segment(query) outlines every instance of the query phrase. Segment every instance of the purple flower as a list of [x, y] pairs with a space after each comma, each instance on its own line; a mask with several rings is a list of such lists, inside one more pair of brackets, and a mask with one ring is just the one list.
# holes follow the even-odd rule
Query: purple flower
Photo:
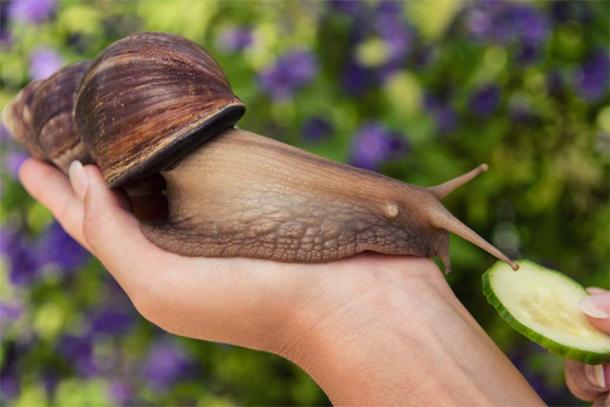
[[23, 163], [29, 156], [29, 155], [22, 151], [10, 151], [5, 155], [4, 160], [4, 166], [9, 175], [14, 179], [18, 178], [19, 169]]
[[115, 336], [126, 333], [131, 327], [134, 321], [133, 314], [115, 307], [108, 307], [97, 311], [91, 316], [90, 321], [92, 333], [97, 334], [105, 334]]
[[534, 62], [538, 59], [541, 54], [541, 48], [539, 45], [531, 43], [522, 43], [519, 48], [517, 56], [517, 61], [521, 63], [526, 65]]
[[497, 38], [505, 41], [517, 39], [529, 44], [540, 44], [547, 37], [549, 30], [549, 25], [545, 15], [538, 9], [534, 7], [526, 5], [519, 5], [510, 8], [504, 13], [500, 15], [496, 22], [500, 24], [495, 27], [495, 34]]
[[533, 6], [502, 1], [480, 2], [469, 8], [464, 19], [466, 28], [476, 40], [485, 42], [489, 41], [503, 45], [516, 45], [517, 60], [522, 63], [530, 63], [535, 61], [541, 53], [543, 42], [549, 36], [550, 26], [547, 16], [539, 9]]
[[93, 345], [90, 337], [86, 336], [67, 335], [63, 335], [60, 339], [58, 344], [59, 352], [66, 360], [72, 364], [77, 374], [82, 376], [89, 377], [97, 373], [98, 369], [94, 359], [93, 349]]
[[[385, 1], [380, 3], [377, 11], [377, 15], [374, 22], [374, 28], [376, 32], [385, 42], [389, 51], [389, 59], [387, 64], [391, 66], [385, 68], [397, 68], [408, 53], [410, 51], [413, 39], [413, 34], [402, 17], [402, 3], [394, 1]], [[392, 71], [396, 69], [389, 69]]]
[[5, 401], [11, 400], [15, 398], [19, 395], [21, 387], [19, 377], [15, 371], [14, 363], [12, 363], [7, 367], [5, 361], [0, 372], [0, 400]]
[[48, 48], [40, 47], [35, 49], [30, 56], [29, 74], [32, 79], [37, 80], [44, 79], [50, 76], [60, 68], [61, 68], [64, 63], [63, 59], [55, 50]]
[[484, 38], [491, 31], [492, 25], [492, 14], [485, 10], [481, 7], [475, 7], [467, 13], [464, 19], [466, 28], [475, 38], [480, 39]]
[[610, 78], [610, 58], [607, 52], [603, 50], [598, 50], [582, 65], [575, 75], [576, 91], [583, 99], [594, 102], [598, 100], [604, 96], [608, 95]]
[[240, 28], [234, 28], [223, 31], [217, 40], [216, 44], [218, 48], [228, 52], [237, 52], [247, 48], [253, 44], [254, 40], [251, 28], [242, 27]]
[[0, 302], [0, 324], [5, 324], [13, 321], [19, 318], [23, 312], [22, 307], [16, 304], [9, 304], [5, 302]]
[[451, 107], [447, 106], [438, 106], [434, 111], [435, 120], [439, 131], [442, 134], [450, 132], [456, 127], [457, 121], [456, 113]]
[[84, 248], [64, 231], [63, 227], [57, 222], [53, 222], [39, 242], [40, 258], [44, 264], [54, 264], [61, 268], [63, 271], [70, 272], [83, 264], [88, 258], [88, 254]]
[[[413, 51], [415, 40], [415, 32], [405, 20], [402, 3], [394, 1], [382, 1], [375, 6], [363, 5], [364, 12], [354, 17], [349, 36], [349, 40], [353, 47], [350, 55], [343, 66], [341, 74], [341, 83], [343, 87], [349, 94], [358, 95], [379, 83], [402, 67], [406, 59]], [[364, 66], [365, 61], [359, 62], [357, 57], [358, 53], [357, 48], [371, 39], [383, 41], [384, 53], [379, 61], [374, 62], [372, 66]]]
[[547, 17], [537, 8], [529, 5], [500, 1], [478, 2], [469, 9], [465, 17], [466, 28], [478, 39], [484, 40], [489, 39], [497, 43], [506, 44], [518, 40], [540, 44], [547, 36], [549, 32], [549, 23]]
[[274, 65], [261, 72], [259, 76], [259, 83], [264, 92], [268, 94], [273, 100], [282, 100], [289, 99], [295, 91], [309, 83], [313, 79], [316, 74], [318, 69], [316, 59], [310, 52], [298, 50], [293, 50], [280, 57]]
[[5, 25], [1, 25], [3, 26], [0, 26], [0, 49], [4, 48], [5, 49], [9, 49], [12, 45], [14, 41], [13, 35], [12, 34]]
[[455, 111], [448, 105], [431, 95], [427, 95], [425, 99], [425, 107], [434, 119], [438, 130], [442, 134], [452, 131], [456, 127], [457, 119]]
[[358, 0], [331, 0], [328, 2], [332, 8], [338, 12], [346, 14], [353, 16], [358, 14], [362, 9], [362, 1]]
[[408, 150], [408, 145], [405, 139], [399, 134], [390, 131], [378, 123], [370, 122], [363, 125], [358, 131], [352, 141], [350, 161], [352, 165], [362, 168], [372, 170], [377, 170], [384, 161], [395, 158]]
[[120, 406], [124, 406], [129, 405], [133, 398], [133, 393], [131, 389], [122, 381], [118, 380], [112, 380], [109, 385], [108, 392], [110, 397], [116, 404]]
[[37, 24], [42, 22], [54, 13], [56, 6], [56, 0], [14, 0], [10, 2], [8, 13], [10, 17], [17, 22], [26, 23]]
[[344, 67], [342, 72], [341, 83], [346, 92], [352, 95], [358, 95], [374, 84], [376, 80], [374, 73], [370, 70], [361, 66], [353, 61], [348, 61]]
[[40, 266], [37, 253], [30, 243], [18, 232], [5, 230], [0, 230], [0, 254], [6, 257], [9, 270], [9, 278], [11, 282], [16, 285], [29, 285], [37, 278]]
[[485, 85], [474, 92], [471, 96], [469, 102], [470, 110], [476, 115], [482, 117], [490, 115], [499, 107], [500, 101], [500, 91], [498, 87], [494, 85]]
[[560, 24], [572, 20], [582, 23], [586, 23], [592, 18], [592, 12], [590, 4], [588, 2], [578, 1], [558, 1], [549, 3], [552, 19]]
[[301, 130], [302, 137], [306, 140], [313, 142], [318, 142], [330, 136], [334, 130], [333, 125], [327, 119], [317, 116], [315, 116], [306, 121]]
[[0, 255], [5, 256], [9, 255], [9, 250], [13, 241], [15, 233], [12, 229], [7, 228], [3, 227], [0, 230]]
[[162, 391], [167, 389], [172, 385], [187, 375], [191, 368], [190, 362], [181, 349], [174, 344], [166, 341], [161, 341], [154, 344], [150, 349], [150, 353], [144, 367], [144, 375], [152, 386]]

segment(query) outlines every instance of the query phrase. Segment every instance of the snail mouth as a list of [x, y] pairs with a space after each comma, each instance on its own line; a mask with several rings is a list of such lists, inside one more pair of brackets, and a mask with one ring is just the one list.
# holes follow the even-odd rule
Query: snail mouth
[[128, 197], [132, 213], [141, 222], [158, 222], [167, 220], [169, 215], [167, 198], [165, 191], [166, 186], [165, 179], [159, 174], [153, 174], [147, 178], [125, 186], [124, 189]]

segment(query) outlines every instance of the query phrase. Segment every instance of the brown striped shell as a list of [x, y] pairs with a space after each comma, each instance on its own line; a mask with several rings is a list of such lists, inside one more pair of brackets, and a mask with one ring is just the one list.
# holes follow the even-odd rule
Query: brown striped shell
[[81, 79], [91, 63], [87, 61], [65, 67], [46, 79], [33, 81], [17, 95], [13, 101], [9, 103], [3, 112], [3, 121], [7, 128], [14, 138], [25, 146], [34, 157], [51, 161], [65, 172], [72, 160], [79, 160], [83, 162], [89, 162], [90, 158], [74, 129], [72, 118], [73, 105], [76, 92]]
[[34, 157], [42, 159], [46, 158], [46, 154], [40, 145], [37, 137], [36, 137], [33, 129], [31, 108], [34, 94], [41, 84], [41, 81], [32, 81], [16, 95], [14, 99], [6, 105], [2, 113], [2, 121], [12, 136], [16, 140], [28, 149], [28, 150]]
[[91, 160], [73, 125], [72, 116], [74, 101], [78, 87], [82, 78], [91, 64], [90, 60], [66, 67], [42, 82], [34, 97], [32, 105], [33, 128], [41, 146], [53, 163], [66, 172], [72, 161], [78, 160], [84, 163], [90, 162]]
[[179, 36], [162, 33], [138, 33], [113, 43], [97, 58], [81, 82], [74, 110], [74, 119], [77, 130], [108, 184], [114, 186], [137, 180], [168, 166], [214, 135], [232, 126], [245, 113], [245, 107], [234, 94], [220, 67], [212, 57], [195, 43]]

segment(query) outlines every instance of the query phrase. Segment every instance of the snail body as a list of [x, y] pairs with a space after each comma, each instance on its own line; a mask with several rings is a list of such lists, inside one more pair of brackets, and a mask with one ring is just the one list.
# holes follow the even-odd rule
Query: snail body
[[[143, 32], [118, 41], [108, 47], [86, 70], [73, 97], [72, 125], [76, 139], [72, 144], [86, 146], [86, 152], [99, 167], [109, 185], [131, 187], [153, 173], [164, 177], [168, 209], [167, 219], [142, 221], [141, 228], [147, 238], [163, 249], [186, 256], [227, 257], [250, 257], [286, 262], [327, 262], [367, 251], [398, 255], [439, 256], [449, 272], [449, 232], [455, 233], [516, 268], [515, 263], [453, 216], [439, 201], [446, 195], [488, 168], [483, 165], [442, 185], [426, 188], [406, 184], [372, 172], [327, 160], [281, 142], [233, 127], [246, 109], [233, 93], [219, 66], [206, 52], [190, 41], [174, 35]], [[23, 114], [30, 106], [22, 95], [5, 109], [4, 116], [11, 130], [20, 132], [19, 139], [40, 138]], [[48, 152], [37, 143], [24, 141], [40, 157], [42, 151], [49, 158]], [[32, 84], [21, 93], [36, 95], [42, 85]], [[67, 161], [64, 153], [61, 162]]]
[[187, 256], [226, 257], [244, 256], [287, 262], [324, 262], [350, 256], [364, 251], [417, 256], [439, 256], [449, 270], [448, 230], [454, 231], [499, 256], [503, 256], [457, 220], [443, 207], [435, 194], [446, 193], [485, 170], [482, 165], [443, 190], [436, 191], [406, 184], [378, 174], [327, 160], [275, 140], [239, 129], [230, 129], [196, 149], [170, 169], [161, 172], [167, 184], [166, 190], [169, 206], [169, 218], [161, 223], [142, 223], [142, 230], [149, 239], [161, 248]]

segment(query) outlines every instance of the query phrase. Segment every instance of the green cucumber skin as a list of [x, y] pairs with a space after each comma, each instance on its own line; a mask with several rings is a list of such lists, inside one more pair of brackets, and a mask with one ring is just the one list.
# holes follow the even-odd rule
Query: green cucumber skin
[[527, 327], [515, 318], [511, 314], [506, 307], [505, 308], [492, 290], [490, 278], [490, 269], [482, 275], [483, 292], [487, 300], [496, 310], [503, 319], [514, 329], [534, 342], [535, 342], [552, 352], [564, 357], [589, 364], [600, 364], [610, 362], [610, 353], [602, 353], [590, 351], [579, 350], [559, 343]]

